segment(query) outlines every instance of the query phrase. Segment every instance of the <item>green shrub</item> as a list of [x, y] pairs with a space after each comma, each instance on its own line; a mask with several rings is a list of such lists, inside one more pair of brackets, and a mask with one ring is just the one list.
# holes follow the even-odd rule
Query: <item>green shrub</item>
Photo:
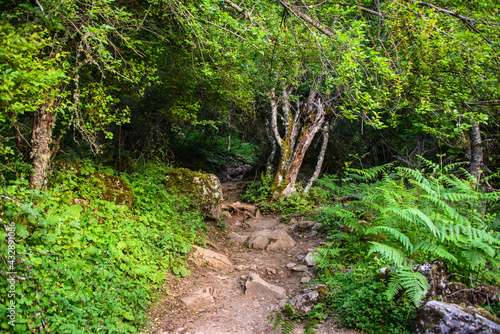
[[[499, 283], [500, 279], [499, 273], [495, 270], [499, 265], [500, 240], [498, 231], [492, 229], [497, 215], [490, 211], [488, 206], [498, 203], [500, 192], [483, 193], [475, 187], [475, 179], [457, 165], [440, 166], [423, 159], [430, 171], [428, 173], [407, 168], [396, 168], [394, 174], [388, 174], [386, 168], [379, 167], [361, 171], [349, 170], [352, 183], [345, 185], [354, 195], [350, 202], [333, 204], [324, 209], [322, 213], [332, 220], [327, 227], [335, 229], [330, 232], [332, 239], [353, 238], [364, 241], [370, 247], [368, 254], [376, 254], [386, 265], [394, 267], [387, 293], [390, 298], [402, 290], [407, 291], [416, 305], [423, 297], [428, 283], [420, 273], [412, 271], [413, 264], [438, 259], [444, 260], [452, 271], [466, 277], [474, 277], [476, 281]], [[327, 178], [319, 183], [334, 193], [339, 187]], [[462, 173], [466, 178], [461, 179], [451, 173], [454, 171]], [[343, 232], [337, 229], [343, 225]], [[346, 193], [339, 190], [338, 194]]]
[[375, 273], [375, 268], [371, 267], [362, 266], [345, 274], [341, 272], [337, 272], [325, 282], [331, 287], [331, 292], [327, 298], [327, 304], [330, 308], [330, 311], [337, 314], [342, 325], [347, 327], [356, 328], [362, 331], [376, 334], [395, 333], [411, 333], [414, 328], [416, 317], [416, 308], [408, 297], [403, 296], [396, 300], [387, 300], [385, 293], [387, 287], [384, 281], [378, 280]]
[[[16, 257], [13, 265], [18, 279], [14, 299], [8, 297], [9, 284], [7, 275], [0, 276], [0, 326], [12, 332], [21, 333], [43, 330], [56, 333], [79, 333], [90, 332], [129, 333], [141, 332], [148, 321], [147, 310], [164, 279], [167, 270], [183, 276], [190, 273], [184, 261], [191, 244], [199, 244], [203, 238], [203, 231], [206, 227], [200, 213], [188, 211], [189, 203], [183, 198], [167, 193], [160, 181], [164, 174], [161, 167], [150, 165], [145, 167], [142, 172], [131, 175], [121, 175], [134, 191], [135, 201], [131, 207], [105, 200], [89, 176], [101, 167], [87, 163], [79, 174], [69, 171], [58, 173], [52, 182], [53, 188], [42, 192], [30, 188], [25, 179], [19, 179], [2, 188], [0, 215], [2, 223], [16, 223]], [[12, 299], [16, 302], [16, 324], [13, 328], [8, 324], [7, 307]], [[0, 245], [0, 257], [8, 259], [7, 244], [3, 241]], [[0, 240], [6, 240], [6, 233], [3, 228], [0, 232]]]

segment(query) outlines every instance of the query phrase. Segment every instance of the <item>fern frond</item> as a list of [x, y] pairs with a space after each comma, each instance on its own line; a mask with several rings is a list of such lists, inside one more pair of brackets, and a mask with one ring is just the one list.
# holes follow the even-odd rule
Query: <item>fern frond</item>
[[389, 299], [393, 298], [399, 291], [404, 289], [408, 295], [417, 307], [422, 299], [424, 298], [429, 286], [427, 279], [418, 271], [413, 271], [412, 268], [403, 267], [398, 269], [391, 273], [391, 276], [386, 294]]
[[457, 258], [446, 250], [446, 249], [439, 245], [431, 244], [430, 242], [426, 241], [421, 241], [415, 248], [415, 252], [420, 250], [420, 251], [429, 253], [438, 258], [456, 263], [458, 262]]
[[365, 233], [366, 234], [376, 234], [381, 232], [382, 233], [392, 236], [402, 244], [409, 253], [413, 253], [413, 245], [410, 240], [407, 236], [396, 229], [388, 226], [380, 225], [382, 226], [376, 226], [368, 229]]
[[402, 265], [406, 262], [406, 258], [403, 252], [400, 251], [400, 250], [387, 245], [376, 242], [370, 241], [371, 246], [369, 251], [368, 256], [373, 253], [379, 253], [381, 257], [385, 259], [398, 267]]

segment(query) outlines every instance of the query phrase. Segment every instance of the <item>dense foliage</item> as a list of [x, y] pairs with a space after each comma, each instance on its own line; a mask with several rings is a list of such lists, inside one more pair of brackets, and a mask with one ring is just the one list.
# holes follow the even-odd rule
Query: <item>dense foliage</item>
[[[258, 203], [264, 212], [282, 214], [284, 222], [322, 207], [315, 219], [322, 222], [329, 241], [320, 251], [321, 279], [335, 287], [327, 306], [341, 313], [344, 323], [374, 332], [381, 308], [394, 315], [384, 325], [387, 332], [408, 330], [413, 314], [409, 301], [418, 306], [427, 284], [411, 265], [440, 258], [465, 282], [499, 284], [498, 182], [494, 176], [500, 160], [498, 121], [500, 100], [500, 27], [497, 2], [489, 0], [421, 1], [354, 0], [350, 1], [293, 2], [284, 0], [156, 0], [0, 1], [0, 217], [4, 228], [0, 233], [1, 327], [8, 329], [8, 293], [13, 281], [21, 298], [17, 304], [15, 331], [76, 332], [80, 331], [137, 332], [146, 324], [146, 311], [167, 270], [182, 276], [190, 273], [184, 262], [190, 244], [200, 242], [205, 224], [199, 213], [190, 211], [189, 199], [177, 197], [160, 185], [168, 165], [220, 173], [228, 166], [250, 165], [258, 182], [249, 186], [242, 199]], [[390, 281], [380, 283], [373, 274], [383, 266], [390, 268]], [[369, 300], [351, 292], [360, 289], [366, 278]], [[319, 187], [309, 187], [322, 169], [330, 174], [316, 181]], [[381, 296], [397, 298], [383, 308]], [[14, 236], [17, 256], [8, 255]], [[8, 281], [8, 270], [16, 267], [15, 279]], [[317, 308], [314, 319], [323, 318], [323, 308]]]
[[[16, 305], [16, 326], [9, 327], [7, 315], [9, 275], [2, 274], [1, 327], [17, 333], [24, 333], [42, 328], [45, 332], [71, 333], [96, 332], [100, 331], [112, 333], [137, 332], [148, 323], [148, 307], [169, 271], [182, 276], [190, 274], [184, 259], [192, 244], [200, 243], [206, 226], [200, 213], [188, 211], [189, 204], [186, 199], [170, 194], [160, 183], [167, 169], [150, 163], [131, 175], [121, 175], [130, 185], [130, 196], [136, 197], [132, 206], [115, 203], [117, 198], [101, 199], [107, 189], [102, 185], [104, 173], [113, 173], [110, 169], [87, 162], [63, 164], [68, 168], [56, 172], [51, 182], [53, 187], [49, 190], [42, 192], [29, 188], [25, 174], [21, 173], [16, 181], [5, 186], [2, 198], [2, 222], [7, 225], [14, 222], [16, 231], [15, 292], [18, 297]], [[2, 241], [0, 252], [7, 259], [7, 244]], [[6, 240], [6, 230], [1, 230], [1, 240]]]

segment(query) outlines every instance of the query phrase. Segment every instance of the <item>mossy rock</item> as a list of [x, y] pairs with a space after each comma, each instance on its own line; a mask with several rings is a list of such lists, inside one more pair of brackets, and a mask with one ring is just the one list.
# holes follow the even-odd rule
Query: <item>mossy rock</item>
[[93, 175], [94, 181], [102, 190], [102, 199], [120, 205], [126, 205], [130, 207], [133, 204], [135, 197], [131, 188], [122, 178], [105, 173], [100, 171], [96, 171]]
[[221, 181], [214, 175], [201, 172], [197, 172], [184, 168], [177, 168], [169, 171], [164, 180], [163, 183], [165, 187], [175, 193], [188, 196], [191, 198], [196, 208], [203, 212], [210, 218], [218, 220], [220, 218], [221, 210], [221, 206], [223, 199]]
[[[74, 194], [80, 194], [80, 196], [71, 199], [72, 204], [77, 204], [85, 206], [95, 197], [120, 205], [126, 205], [130, 208], [135, 199], [132, 188], [122, 178], [97, 170], [93, 167], [89, 170], [85, 171], [81, 164], [73, 161], [60, 160], [55, 163], [56, 168], [65, 172], [75, 174], [79, 179], [78, 186], [73, 189]], [[85, 189], [92, 189], [90, 195], [88, 191], [81, 191]]]

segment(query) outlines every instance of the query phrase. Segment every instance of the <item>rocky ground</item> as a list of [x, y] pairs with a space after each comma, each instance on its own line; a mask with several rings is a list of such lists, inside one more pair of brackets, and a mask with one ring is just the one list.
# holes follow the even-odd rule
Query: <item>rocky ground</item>
[[[315, 275], [315, 268], [311, 262], [311, 253], [321, 245], [321, 239], [316, 236], [314, 222], [300, 222], [293, 225], [284, 225], [279, 222], [279, 217], [262, 216], [254, 207], [234, 202], [236, 198], [233, 192], [226, 190], [224, 207], [229, 214], [227, 220], [227, 231], [213, 230], [207, 249], [196, 249], [191, 256], [192, 274], [182, 279], [174, 276], [169, 277], [166, 288], [167, 292], [157, 303], [151, 314], [152, 325], [148, 332], [156, 334], [176, 333], [193, 334], [266, 334], [275, 333], [267, 316], [275, 313], [286, 301], [300, 291]], [[320, 325], [316, 333], [358, 333], [355, 331], [338, 328], [335, 320], [331, 319]], [[302, 325], [298, 323], [295, 333], [299, 333]]]

